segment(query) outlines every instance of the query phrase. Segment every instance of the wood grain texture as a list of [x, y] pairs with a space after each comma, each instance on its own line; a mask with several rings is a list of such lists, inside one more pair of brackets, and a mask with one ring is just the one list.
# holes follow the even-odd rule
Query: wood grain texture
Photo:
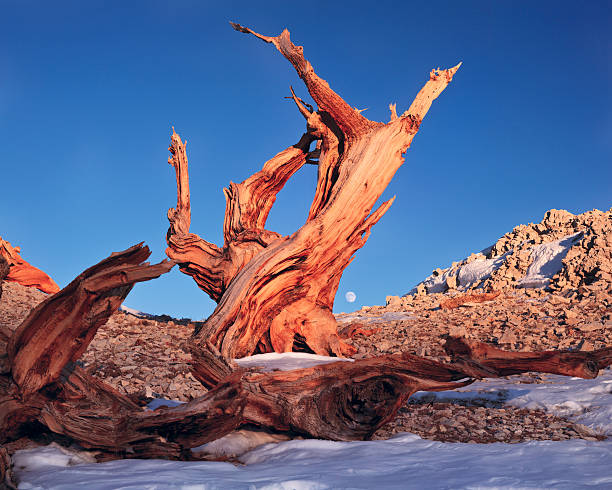
[[152, 266], [144, 262], [150, 255], [149, 248], [140, 244], [111, 256], [83, 272], [62, 290], [46, 299], [35, 308], [13, 334], [9, 341], [7, 350], [12, 369], [12, 376], [23, 396], [33, 393], [58, 378], [62, 370], [69, 362], [74, 361], [84, 352], [97, 331], [119, 307], [135, 283], [148, 280], [167, 272], [175, 264], [167, 261]]
[[453, 297], [444, 301], [440, 302], [440, 309], [452, 309], [457, 308], [463, 305], [468, 305], [487, 302], [492, 300], [498, 297], [502, 293], [499, 291], [495, 292], [485, 293], [473, 293], [465, 294]]
[[[258, 352], [284, 352], [300, 348], [319, 354], [345, 356], [355, 351], [337, 335], [337, 324], [333, 315], [333, 303], [343, 271], [351, 262], [356, 251], [366, 243], [372, 227], [392, 205], [392, 198], [373, 210], [374, 206], [404, 160], [402, 155], [408, 148], [431, 104], [451, 81], [459, 66], [446, 70], [434, 70], [408, 110], [398, 117], [396, 110], [389, 124], [371, 121], [345, 101], [319, 76], [304, 57], [302, 48], [293, 44], [286, 29], [277, 37], [265, 36], [237, 24], [231, 24], [237, 31], [249, 34], [274, 45], [295, 69], [317, 106], [316, 110], [299, 98], [291, 87], [291, 97], [307, 124], [307, 131], [296, 144], [283, 151], [264, 164], [263, 169], [239, 184], [232, 183], [225, 191], [227, 204], [224, 225], [224, 247], [219, 248], [188, 232], [189, 214], [187, 155], [179, 137], [173, 133], [170, 162], [177, 170], [178, 202], [176, 210], [169, 211], [168, 256], [177, 261], [182, 271], [192, 276], [198, 285], [219, 303], [217, 308], [195, 335], [195, 343], [211, 342], [226, 358], [242, 357]], [[293, 234], [285, 237], [264, 228], [266, 219], [278, 193], [293, 174], [305, 163], [318, 164], [317, 183], [306, 223]], [[316, 141], [315, 149], [309, 148]]]
[[608, 347], [594, 351], [552, 351], [530, 352], [517, 352], [505, 351], [485, 343], [458, 337], [448, 337], [443, 348], [456, 360], [471, 360], [493, 371], [499, 376], [505, 376], [524, 373], [530, 371], [591, 379], [597, 377], [599, 371], [612, 364], [612, 348]]

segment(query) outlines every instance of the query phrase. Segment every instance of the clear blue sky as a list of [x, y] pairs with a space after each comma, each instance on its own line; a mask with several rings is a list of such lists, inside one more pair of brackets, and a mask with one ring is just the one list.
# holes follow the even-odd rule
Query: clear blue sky
[[[387, 121], [390, 101], [405, 111], [433, 67], [448, 67], [464, 61], [453, 82], [435, 103], [384, 198], [397, 195], [395, 203], [374, 229], [369, 241], [343, 275], [336, 303], [337, 312], [384, 302], [386, 294], [403, 294], [433, 270], [482, 249], [516, 225], [540, 220], [548, 208], [563, 208], [575, 213], [612, 206], [612, 4], [607, 1], [571, 2], [566, 1], [308, 2], [210, 2], [188, 1], [104, 2], [3, 0], [0, 39], [0, 129], [2, 149], [0, 236], [21, 247], [25, 259], [49, 273], [62, 287], [86, 267], [143, 239], [152, 248], [154, 261], [164, 258], [167, 209], [176, 202], [174, 172], [166, 162], [171, 125], [188, 141], [192, 199], [192, 232], [220, 244], [224, 207], [222, 188], [232, 181], [239, 182], [260, 168], [264, 161], [299, 139], [305, 123], [287, 97], [291, 84], [303, 98], [308, 94], [290, 66], [270, 45], [232, 30], [227, 21], [237, 21], [267, 35], [276, 35], [286, 26], [320, 75], [353, 106], [364, 108], [369, 119]], [[187, 277], [175, 270], [165, 277], [135, 287], [125, 304], [145, 311], [200, 318], [207, 316], [215, 304]], [[308, 165], [282, 191], [268, 221], [268, 229], [290, 234], [304, 222], [314, 191], [316, 168]], [[350, 289], [358, 295], [352, 306], [343, 297]]]

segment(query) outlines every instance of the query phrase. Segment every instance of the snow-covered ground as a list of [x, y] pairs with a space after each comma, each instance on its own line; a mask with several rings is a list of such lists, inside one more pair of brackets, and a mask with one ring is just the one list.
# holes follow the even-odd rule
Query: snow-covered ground
[[590, 442], [579, 440], [557, 442], [545, 441], [514, 444], [497, 443], [484, 445], [476, 444], [442, 443], [424, 440], [415, 435], [405, 434], [383, 441], [345, 443], [315, 440], [290, 441], [266, 445], [247, 454], [243, 459], [245, 466], [216, 462], [180, 462], [153, 460], [121, 460], [104, 463], [66, 466], [68, 458], [57, 448], [45, 448], [19, 452], [15, 458], [16, 465], [25, 466], [18, 471], [21, 489], [93, 490], [128, 489], [182, 489], [186, 490], [223, 489], [375, 489], [388, 488], [404, 489], [511, 488], [555, 488], [559, 489], [612, 488], [612, 441]]
[[578, 242], [583, 235], [582, 231], [555, 241], [539, 245], [532, 247], [530, 256], [531, 262], [526, 274], [519, 282], [522, 287], [535, 288], [542, 288], [548, 286], [551, 278], [561, 270], [563, 266], [562, 262], [571, 247]]
[[[218, 462], [180, 462], [153, 460], [124, 460], [94, 464], [64, 453], [59, 447], [48, 447], [16, 452], [14, 457], [15, 469], [22, 489], [186, 489], [280, 489], [463, 488], [555, 488], [566, 489], [589, 488], [612, 488], [612, 439], [601, 441], [570, 440], [566, 441], [538, 441], [514, 444], [497, 443], [491, 444], [442, 443], [425, 440], [413, 434], [403, 434], [385, 441], [357, 442], [336, 442], [316, 440], [296, 440], [264, 445], [241, 456], [242, 466]], [[549, 375], [543, 384], [517, 384], [517, 378], [478, 382], [456, 391], [435, 393], [416, 393], [415, 397], [432, 396], [439, 399], [466, 398], [482, 398], [500, 400], [519, 407], [544, 408], [586, 425], [600, 433], [612, 434], [612, 369], [593, 381]], [[304, 355], [285, 354], [280, 357], [252, 359], [239, 361], [244, 364], [287, 369], [293, 356], [300, 367], [304, 365]]]
[[122, 304], [119, 308], [120, 311], [130, 314], [139, 318], [152, 318], [155, 316], [148, 313], [143, 312], [126, 306]]

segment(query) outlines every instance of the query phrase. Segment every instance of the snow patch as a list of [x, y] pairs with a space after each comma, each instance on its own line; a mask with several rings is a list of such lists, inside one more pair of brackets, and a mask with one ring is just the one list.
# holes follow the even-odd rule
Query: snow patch
[[548, 286], [551, 278], [561, 270], [563, 266], [562, 262], [571, 247], [583, 236], [583, 232], [579, 232], [556, 241], [542, 244], [532, 247], [530, 257], [531, 263], [524, 278], [519, 281], [519, 286], [527, 288], [542, 288]]
[[162, 398], [156, 398], [147, 404], [146, 408], [150, 410], [155, 410], [159, 408], [164, 407], [170, 408], [178, 406], [185, 403], [185, 402], [177, 400], [166, 399]]
[[608, 368], [598, 378], [590, 380], [579, 378], [571, 378], [555, 375], [546, 375], [544, 383], [532, 384], [520, 383], [520, 376], [514, 376], [507, 379], [484, 380], [454, 391], [446, 391], [434, 393], [418, 392], [412, 396], [410, 400], [427, 399], [449, 402], [453, 400], [481, 400], [500, 401], [518, 408], [541, 409], [583, 424], [597, 432], [612, 436], [612, 369]]
[[[433, 273], [422, 282], [426, 289], [427, 293], [442, 293], [447, 291], [447, 278], [456, 277], [458, 289], [464, 289], [488, 279], [515, 251], [511, 250], [496, 258], [487, 259], [486, 255], [491, 252], [492, 246], [477, 254], [469, 263], [467, 258], [452, 267]], [[548, 286], [551, 278], [561, 270], [563, 266], [562, 262], [571, 247], [582, 237], [583, 233], [579, 232], [554, 241], [531, 247], [530, 259], [531, 263], [524, 278], [517, 282], [518, 287], [531, 288], [540, 288]], [[414, 294], [418, 291], [415, 286], [408, 294]]]
[[[467, 288], [473, 284], [478, 283], [490, 277], [493, 272], [500, 268], [505, 261], [508, 255], [513, 253], [512, 250], [499, 257], [489, 259], [481, 252], [474, 260], [468, 263], [466, 258], [457, 266], [446, 269], [441, 273], [431, 275], [422, 282], [428, 294], [445, 292], [448, 288], [446, 282], [448, 277], [457, 276], [457, 287], [462, 288]], [[415, 286], [408, 294], [415, 294], [417, 290]]]
[[346, 362], [353, 362], [353, 359], [324, 356], [305, 353], [290, 352], [288, 353], [273, 353], [259, 354], [234, 360], [238, 365], [245, 368], [260, 368], [263, 372], [278, 371], [286, 371], [311, 367], [321, 364], [325, 364], [339, 361]]
[[73, 466], [90, 463], [95, 463], [95, 458], [89, 453], [85, 451], [69, 450], [55, 443], [52, 443], [47, 446], [38, 448], [21, 450], [14, 454], [12, 460], [15, 471], [46, 471], [53, 468]]
[[200, 446], [190, 449], [193, 453], [199, 456], [206, 455], [217, 457], [237, 457], [263, 445], [273, 443], [290, 440], [290, 436], [283, 434], [276, 434], [260, 430], [251, 430], [241, 429], [233, 432], [221, 438]]
[[487, 444], [442, 443], [420, 439], [417, 435], [403, 434], [385, 441], [353, 442], [337, 442], [314, 440], [297, 440], [267, 445], [246, 454], [241, 459], [246, 466], [217, 462], [185, 462], [154, 460], [122, 460], [96, 464], [85, 464], [71, 467], [58, 465], [29, 466], [29, 459], [56, 458], [57, 449], [45, 452], [46, 448], [38, 448], [18, 457], [27, 465], [16, 470], [21, 489], [72, 490], [86, 488], [90, 490], [117, 489], [221, 489], [325, 489], [420, 488], [437, 489], [460, 488], [542, 488], [573, 489], [587, 487], [611, 488], [612, 482], [612, 441], [590, 442], [580, 440], [558, 441], [542, 441], [513, 444], [496, 443]]
[[123, 305], [119, 306], [119, 310], [125, 313], [141, 318], [147, 319], [154, 318], [154, 315], [149, 314]]

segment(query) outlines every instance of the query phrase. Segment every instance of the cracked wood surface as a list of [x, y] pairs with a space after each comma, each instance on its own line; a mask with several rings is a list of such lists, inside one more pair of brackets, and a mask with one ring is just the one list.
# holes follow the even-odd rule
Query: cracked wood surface
[[[408, 110], [398, 117], [396, 109], [392, 105], [392, 120], [387, 124], [371, 121], [347, 103], [319, 76], [304, 57], [302, 48], [293, 44], [287, 30], [275, 37], [265, 36], [237, 24], [231, 24], [237, 31], [249, 34], [274, 45], [295, 69], [316, 105], [317, 109], [301, 100], [291, 87], [291, 97], [307, 124], [307, 131], [297, 144], [280, 153], [264, 164], [263, 169], [239, 184], [230, 183], [225, 193], [227, 203], [224, 224], [224, 247], [220, 248], [189, 233], [189, 189], [185, 146], [174, 132], [172, 139], [170, 163], [177, 169], [178, 207], [169, 212], [168, 256], [177, 261], [181, 270], [193, 277], [197, 284], [219, 304], [193, 340], [197, 343], [211, 342], [226, 358], [242, 357], [258, 352], [285, 352], [299, 348], [319, 354], [350, 355], [355, 350], [337, 336], [337, 325], [332, 312], [334, 300], [342, 273], [352, 260], [355, 252], [366, 243], [372, 227], [390, 207], [394, 198], [383, 203], [373, 212], [373, 207], [404, 160], [402, 155], [408, 148], [431, 104], [451, 81], [459, 66], [446, 70], [434, 70]], [[317, 185], [306, 223], [293, 234], [286, 237], [265, 229], [265, 221], [278, 193], [287, 181], [305, 163], [316, 163], [318, 167]], [[310, 144], [317, 141], [316, 147], [311, 152]]]

